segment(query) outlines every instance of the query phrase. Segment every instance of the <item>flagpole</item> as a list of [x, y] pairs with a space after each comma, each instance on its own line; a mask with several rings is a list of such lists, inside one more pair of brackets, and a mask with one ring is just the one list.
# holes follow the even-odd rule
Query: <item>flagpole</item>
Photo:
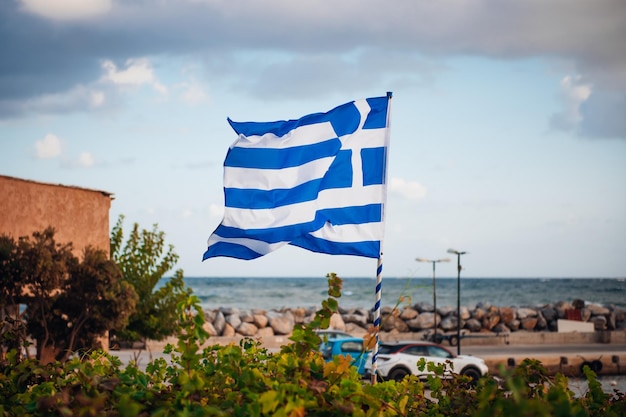
[[[380, 245], [380, 254], [378, 258], [376, 276], [375, 304], [374, 307], [374, 336], [375, 342], [372, 353], [372, 368], [371, 383], [374, 384], [377, 382], [377, 360], [379, 348], [380, 316], [380, 311], [382, 295], [382, 258], [383, 254], [382, 250], [383, 246], [383, 238], [381, 238]], [[391, 100], [393, 96], [392, 92], [387, 92], [388, 104], [387, 108], [386, 133], [385, 141], [386, 155], [384, 178], [384, 183], [387, 184], [387, 170], [389, 154], [390, 130], [391, 106]], [[386, 202], [386, 186], [385, 188], [384, 202], [382, 216], [383, 226], [385, 223], [385, 216], [386, 212], [385, 208]]]
[[372, 368], [371, 383], [376, 385], [377, 379], [377, 360], [379, 345], [380, 314], [380, 308], [382, 296], [382, 252], [378, 260], [376, 282], [376, 299], [374, 309], [374, 320], [375, 342], [372, 354]]

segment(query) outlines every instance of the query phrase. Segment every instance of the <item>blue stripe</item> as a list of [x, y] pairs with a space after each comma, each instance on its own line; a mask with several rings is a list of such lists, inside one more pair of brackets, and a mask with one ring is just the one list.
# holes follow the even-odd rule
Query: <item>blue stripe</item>
[[291, 189], [280, 189], [266, 190], [250, 189], [224, 188], [225, 200], [225, 206], [235, 208], [264, 209], [275, 208], [287, 205], [316, 200], [318, 197], [322, 180], [318, 179], [298, 185]]
[[387, 120], [388, 104], [389, 102], [388, 97], [378, 97], [374, 98], [369, 98], [366, 100], [371, 108], [369, 113], [364, 124], [363, 129], [370, 129], [385, 128], [387, 125]]
[[374, 258], [378, 258], [380, 253], [380, 241], [343, 242], [335, 242], [322, 239], [309, 235], [305, 235], [290, 242], [291, 245], [303, 248], [314, 252], [330, 254], [345, 255], [353, 255]]
[[[363, 177], [363, 186], [384, 184], [386, 168], [385, 164], [386, 160], [386, 148], [382, 147], [376, 148], [365, 148], [361, 150], [361, 154]], [[358, 170], [358, 167], [354, 168]]]
[[322, 185], [322, 189], [348, 188], [352, 187], [353, 181], [352, 156], [352, 150], [340, 150], [336, 156], [324, 177]]
[[246, 246], [228, 242], [217, 242], [208, 247], [203, 256], [203, 261], [211, 257], [223, 256], [247, 260], [255, 259], [264, 255], [255, 252]]
[[334, 138], [309, 145], [298, 146], [280, 149], [274, 148], [247, 148], [237, 147], [231, 148], [228, 152], [224, 162], [225, 167], [251, 168], [262, 169], [279, 169], [295, 167], [323, 158], [335, 156], [341, 147], [341, 141], [337, 138]]
[[333, 225], [358, 224], [381, 222], [382, 220], [382, 213], [383, 205], [378, 203], [361, 206], [354, 206], [319, 210], [318, 214], [328, 221]]
[[246, 136], [260, 136], [269, 133], [281, 137], [297, 127], [326, 122], [330, 122], [338, 136], [342, 136], [356, 131], [360, 120], [360, 114], [353, 101], [337, 107], [325, 113], [317, 113], [308, 115], [299, 119], [293, 120], [270, 122], [238, 122], [232, 121], [229, 117], [228, 122], [237, 134], [242, 134]]
[[[215, 231], [215, 234], [224, 238], [248, 238], [270, 243], [274, 243], [287, 241], [291, 241], [294, 236], [304, 236], [316, 230], [319, 230], [327, 221], [334, 225], [351, 224], [361, 224], [381, 221], [381, 204], [373, 204], [369, 205], [331, 209], [317, 210], [314, 221], [297, 224], [278, 227], [257, 229], [249, 228], [244, 229], [220, 224]], [[367, 241], [364, 247], [369, 247]], [[376, 241], [377, 246], [380, 246], [378, 241]]]

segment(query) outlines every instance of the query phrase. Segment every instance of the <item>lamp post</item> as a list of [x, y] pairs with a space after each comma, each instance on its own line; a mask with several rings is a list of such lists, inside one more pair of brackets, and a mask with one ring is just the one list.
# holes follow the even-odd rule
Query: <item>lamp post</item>
[[468, 253], [463, 251], [458, 251], [454, 249], [448, 249], [447, 253], [456, 254], [457, 256], [457, 355], [461, 355], [461, 343], [460, 330], [461, 326], [460, 307], [460, 273], [462, 268], [461, 265], [461, 255]]
[[447, 258], [432, 260], [424, 258], [416, 258], [416, 261], [421, 262], [425, 262], [432, 263], [433, 271], [433, 294], [434, 316], [433, 341], [437, 344], [437, 318], [436, 297], [436, 280], [435, 267], [436, 263], [443, 262], [448, 262], [451, 260]]

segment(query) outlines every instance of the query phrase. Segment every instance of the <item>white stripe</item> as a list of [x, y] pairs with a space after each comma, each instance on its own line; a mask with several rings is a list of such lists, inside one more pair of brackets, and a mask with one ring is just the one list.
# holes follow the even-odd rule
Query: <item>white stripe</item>
[[358, 131], [354, 134], [341, 137], [342, 143], [342, 149], [352, 149], [371, 148], [382, 147], [386, 145], [385, 138], [387, 128], [382, 128], [378, 129], [370, 129]]
[[321, 178], [325, 175], [334, 160], [334, 156], [320, 159], [295, 167], [280, 169], [261, 169], [228, 167], [224, 167], [224, 188], [230, 188], [270, 190], [277, 189], [289, 189], [309, 181]]
[[218, 242], [232, 243], [248, 247], [250, 249], [262, 255], [269, 253], [289, 243], [287, 242], [282, 242], [270, 244], [260, 241], [252, 239], [244, 238], [224, 238], [214, 233], [209, 237], [208, 244], [210, 246]]
[[376, 203], [381, 203], [381, 196], [384, 185], [375, 185], [356, 189], [332, 189], [322, 191], [317, 200], [269, 209], [243, 209], [226, 207], [222, 224], [228, 226], [244, 229], [262, 229], [303, 223], [312, 221], [317, 210], [321, 208], [338, 208], [350, 206], [359, 206]]
[[328, 223], [325, 224], [323, 228], [311, 233], [312, 236], [335, 242], [340, 242], [344, 243], [357, 242], [371, 240], [381, 240], [385, 229], [381, 221], [376, 223], [339, 225], [333, 226]]
[[261, 136], [255, 135], [247, 137], [241, 134], [231, 147], [252, 148], [270, 148], [279, 149], [314, 144], [333, 138], [338, 138], [330, 122], [325, 122], [316, 124], [301, 126], [292, 130], [280, 138], [271, 132]]

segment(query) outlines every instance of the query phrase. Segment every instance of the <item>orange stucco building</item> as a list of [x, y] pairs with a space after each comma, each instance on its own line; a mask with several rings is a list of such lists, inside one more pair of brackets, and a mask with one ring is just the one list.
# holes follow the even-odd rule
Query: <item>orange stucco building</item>
[[7, 234], [16, 239], [22, 236], [31, 236], [34, 231], [42, 231], [51, 226], [55, 228], [55, 240], [59, 243], [72, 243], [75, 257], [82, 257], [83, 249], [89, 245], [104, 250], [108, 255], [110, 246], [109, 212], [114, 195], [108, 192], [71, 186], [45, 183], [0, 175], [0, 234]]

